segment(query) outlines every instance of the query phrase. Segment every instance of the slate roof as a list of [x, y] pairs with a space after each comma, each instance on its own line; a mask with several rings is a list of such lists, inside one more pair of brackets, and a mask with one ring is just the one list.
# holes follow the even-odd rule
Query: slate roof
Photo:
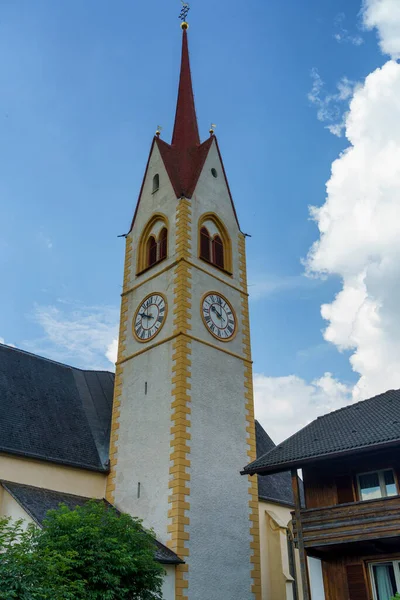
[[113, 373], [98, 371], [86, 371], [67, 366], [8, 346], [0, 345], [0, 452], [4, 452], [99, 471], [107, 471], [108, 452], [110, 431], [114, 378]]
[[328, 457], [338, 456], [384, 446], [395, 443], [400, 442], [400, 390], [391, 390], [372, 398], [351, 405], [318, 418], [307, 426], [244, 468], [243, 473], [275, 473], [287, 470], [293, 467], [299, 468], [304, 464]]
[[[290, 506], [294, 506], [294, 502], [292, 490], [291, 476], [289, 472], [281, 472], [275, 474], [263, 476], [258, 474], [258, 493], [260, 499]], [[256, 422], [256, 452], [257, 458], [261, 457], [276, 447], [275, 444], [257, 420]]]
[[[2, 485], [33, 520], [41, 527], [48, 510], [57, 509], [62, 502], [72, 510], [78, 506], [82, 506], [89, 501], [89, 498], [74, 495], [31, 486], [2, 481]], [[156, 551], [155, 556], [157, 561], [164, 564], [182, 564], [183, 562], [175, 553], [156, 539]], [[99, 502], [107, 502], [104, 500], [99, 500]]]

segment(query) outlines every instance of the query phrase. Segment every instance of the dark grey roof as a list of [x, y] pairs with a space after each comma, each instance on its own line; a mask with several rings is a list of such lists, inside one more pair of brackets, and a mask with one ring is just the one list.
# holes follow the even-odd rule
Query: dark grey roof
[[108, 457], [114, 378], [113, 373], [97, 371], [85, 371], [64, 365], [29, 353], [0, 344], [0, 451], [88, 469], [105, 471]]
[[[31, 518], [41, 527], [48, 510], [57, 509], [62, 502], [72, 510], [78, 506], [82, 506], [89, 501], [89, 498], [74, 495], [36, 487], [4, 481], [0, 483], [12, 496]], [[156, 558], [160, 563], [167, 564], [182, 564], [183, 562], [174, 552], [156, 540]], [[99, 500], [99, 502], [107, 502], [104, 500]]]
[[[270, 475], [258, 475], [258, 493], [260, 499], [290, 506], [294, 506], [291, 477], [290, 473], [286, 471], [277, 473]], [[257, 458], [261, 457], [277, 446], [275, 444], [257, 420], [256, 423], [256, 450]], [[303, 498], [303, 487], [301, 482], [301, 495]]]
[[400, 442], [400, 390], [391, 390], [372, 398], [359, 402], [320, 417], [276, 447], [272, 449], [245, 468], [243, 473], [263, 473], [284, 471], [292, 467], [300, 467], [304, 464], [332, 456], [374, 448]]

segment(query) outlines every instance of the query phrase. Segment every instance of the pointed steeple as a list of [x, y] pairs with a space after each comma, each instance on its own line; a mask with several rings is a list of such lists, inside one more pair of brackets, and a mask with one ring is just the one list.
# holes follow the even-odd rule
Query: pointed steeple
[[183, 22], [182, 27], [183, 31], [181, 64], [179, 88], [174, 128], [172, 140], [172, 145], [181, 150], [186, 150], [200, 145], [200, 140], [194, 98], [191, 74], [188, 45], [187, 24]]

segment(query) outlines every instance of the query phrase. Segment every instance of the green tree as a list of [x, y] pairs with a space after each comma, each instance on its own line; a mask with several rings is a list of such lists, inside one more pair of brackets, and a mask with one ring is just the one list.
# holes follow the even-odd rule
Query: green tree
[[121, 514], [105, 503], [93, 501], [72, 510], [62, 504], [58, 510], [49, 511], [41, 530], [31, 526], [24, 530], [23, 521], [13, 522], [9, 519], [0, 519], [0, 600], [158, 600], [162, 598], [161, 592], [164, 570], [154, 559], [155, 545], [153, 534], [144, 530], [140, 521], [125, 514]]

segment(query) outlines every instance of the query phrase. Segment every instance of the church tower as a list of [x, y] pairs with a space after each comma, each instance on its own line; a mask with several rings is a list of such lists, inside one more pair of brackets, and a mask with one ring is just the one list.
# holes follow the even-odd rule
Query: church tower
[[110, 473], [107, 486], [107, 498], [121, 510], [143, 519], [145, 526], [153, 528], [158, 538], [172, 549], [185, 563], [176, 568], [175, 600], [261, 600], [257, 478], [241, 478], [240, 470], [255, 458], [255, 433], [245, 248], [245, 238], [240, 228], [214, 131], [205, 142], [200, 141], [193, 94], [188, 47], [188, 24], [183, 22], [183, 46], [176, 116], [171, 145], [162, 140], [158, 131], [153, 141], [137, 206], [126, 242], [126, 251], [110, 452]]

